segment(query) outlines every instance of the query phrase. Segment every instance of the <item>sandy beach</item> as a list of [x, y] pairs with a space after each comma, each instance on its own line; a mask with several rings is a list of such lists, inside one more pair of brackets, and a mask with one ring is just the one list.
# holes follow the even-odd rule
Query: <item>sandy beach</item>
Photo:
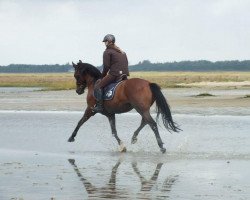
[[[250, 115], [250, 98], [244, 98], [245, 96], [250, 94], [250, 89], [247, 87], [242, 87], [238, 89], [233, 89], [221, 87], [194, 87], [192, 88], [162, 89], [163, 93], [167, 99], [172, 109], [173, 113], [180, 114], [186, 114], [190, 113], [195, 114], [197, 113], [202, 114], [219, 114], [246, 115]], [[82, 95], [78, 96], [74, 90], [52, 91], [42, 91], [38, 88], [24, 88], [20, 89], [12, 88], [0, 88], [0, 110], [23, 110], [30, 111], [28, 110], [43, 111], [83, 111], [86, 107], [86, 92]], [[203, 93], [208, 93], [215, 96], [207, 97], [197, 97], [195, 96]], [[155, 109], [153, 105], [151, 109]]]

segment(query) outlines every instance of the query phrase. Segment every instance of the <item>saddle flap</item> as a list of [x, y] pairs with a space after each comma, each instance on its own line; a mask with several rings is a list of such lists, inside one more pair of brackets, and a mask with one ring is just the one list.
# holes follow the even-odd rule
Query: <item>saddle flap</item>
[[[122, 82], [124, 81], [122, 81], [118, 82], [112, 83], [103, 88], [103, 100], [112, 100], [115, 94], [115, 91], [118, 85]], [[95, 98], [98, 99], [97, 96], [96, 92], [94, 90], [94, 94], [93, 92]]]
[[109, 100], [113, 99], [115, 92], [115, 91], [117, 87], [122, 81], [121, 82], [117, 82], [113, 83], [110, 84], [105, 87], [104, 86], [103, 95], [103, 100]]

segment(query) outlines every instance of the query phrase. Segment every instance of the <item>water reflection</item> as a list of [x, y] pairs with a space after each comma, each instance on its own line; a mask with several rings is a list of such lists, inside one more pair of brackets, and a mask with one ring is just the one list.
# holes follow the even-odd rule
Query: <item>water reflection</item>
[[80, 180], [83, 184], [86, 190], [89, 195], [89, 197], [96, 198], [101, 198], [112, 199], [121, 198], [127, 196], [128, 196], [128, 192], [127, 192], [123, 190], [116, 189], [116, 179], [117, 169], [121, 163], [119, 160], [116, 164], [112, 169], [111, 174], [111, 176], [107, 185], [103, 187], [98, 188], [93, 185], [85, 178], [84, 178], [76, 164], [74, 159], [70, 159], [68, 160], [73, 167], [77, 175], [80, 179]]
[[[166, 178], [163, 182], [161, 187], [157, 186], [153, 191], [152, 189], [157, 183], [158, 179], [161, 169], [164, 164], [160, 163], [157, 164], [153, 173], [150, 179], [147, 179], [142, 175], [136, 161], [131, 163], [133, 171], [138, 177], [140, 181], [141, 189], [138, 188], [134, 194], [131, 190], [131, 186], [136, 186], [139, 184], [134, 182], [129, 183], [124, 187], [117, 188], [116, 184], [117, 176], [118, 169], [122, 162], [120, 159], [117, 162], [112, 168], [110, 178], [107, 184], [103, 187], [97, 187], [93, 185], [90, 181], [85, 178], [76, 164], [74, 159], [68, 159], [69, 163], [72, 165], [74, 170], [79, 178], [88, 194], [89, 198], [92, 199], [100, 198], [105, 199], [119, 199], [124, 198], [129, 199], [133, 198], [142, 199], [152, 199], [153, 196], [157, 199], [168, 199], [168, 195], [176, 181], [179, 175], [171, 175]], [[120, 180], [124, 178], [119, 177]]]
[[159, 174], [160, 171], [163, 164], [164, 163], [161, 163], [157, 164], [156, 168], [151, 178], [149, 179], [151, 180], [146, 180], [141, 174], [137, 166], [137, 164], [135, 161], [133, 164], [132, 162], [132, 167], [134, 171], [140, 179], [141, 183], [141, 191], [151, 191], [152, 187], [154, 186], [157, 181]]

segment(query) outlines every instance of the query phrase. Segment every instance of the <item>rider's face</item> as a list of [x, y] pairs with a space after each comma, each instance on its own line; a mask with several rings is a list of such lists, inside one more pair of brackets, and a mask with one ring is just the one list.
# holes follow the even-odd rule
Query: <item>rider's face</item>
[[108, 46], [109, 42], [107, 40], [105, 43], [106, 48]]

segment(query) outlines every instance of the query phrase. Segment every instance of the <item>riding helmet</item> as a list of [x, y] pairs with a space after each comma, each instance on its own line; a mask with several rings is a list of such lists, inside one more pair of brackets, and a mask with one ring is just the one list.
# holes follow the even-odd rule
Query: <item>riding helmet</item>
[[103, 42], [109, 41], [107, 42], [110, 42], [115, 43], [115, 36], [111, 34], [108, 34], [104, 37]]

